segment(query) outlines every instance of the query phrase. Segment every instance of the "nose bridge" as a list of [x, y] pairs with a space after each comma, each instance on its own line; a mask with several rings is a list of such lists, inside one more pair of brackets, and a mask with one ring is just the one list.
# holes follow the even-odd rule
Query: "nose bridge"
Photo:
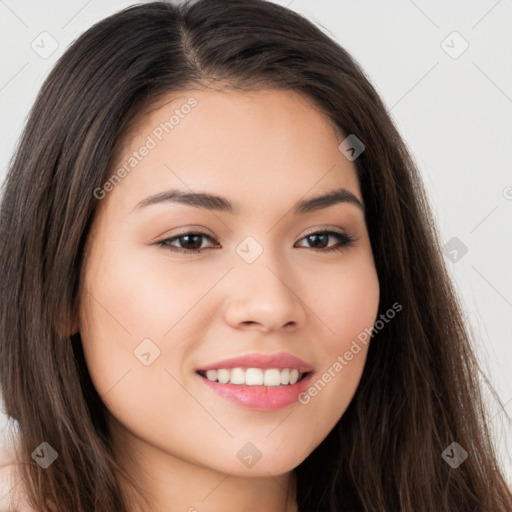
[[263, 325], [268, 329], [286, 325], [290, 323], [302, 323], [305, 313], [297, 292], [293, 288], [291, 269], [277, 248], [270, 245], [272, 237], [267, 237], [260, 242], [253, 236], [247, 236], [235, 249], [235, 266], [231, 277], [235, 283], [235, 291], [230, 286], [229, 293], [227, 315], [227, 321], [234, 325], [243, 322], [253, 322]]
[[243, 280], [249, 279], [254, 289], [264, 288], [269, 289], [268, 287], [274, 288], [275, 292], [284, 288], [290, 293], [287, 283], [287, 277], [290, 273], [286, 262], [275, 246], [272, 246], [272, 238], [268, 237], [256, 239], [254, 236], [248, 236], [236, 247], [235, 251], [238, 257], [235, 270]]

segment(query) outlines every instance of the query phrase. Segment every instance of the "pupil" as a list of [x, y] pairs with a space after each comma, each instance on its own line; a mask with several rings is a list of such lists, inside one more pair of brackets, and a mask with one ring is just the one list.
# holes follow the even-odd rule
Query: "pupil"
[[[326, 246], [327, 238], [328, 240], [328, 235], [322, 234], [313, 234], [308, 237], [310, 241], [310, 243], [313, 247], [317, 247], [322, 248]], [[317, 244], [319, 243], [317, 243], [320, 238], [324, 239], [324, 243]], [[312, 239], [316, 240], [312, 243], [311, 241]]]
[[[197, 235], [186, 235], [181, 237], [182, 241], [184, 239], [191, 240], [189, 239], [194, 239], [196, 243], [192, 243], [192, 244], [185, 242], [185, 244], [181, 243], [182, 247], [183, 248], [193, 250], [200, 249], [202, 244], [201, 243], [201, 235], [195, 234]], [[183, 247], [184, 244], [186, 246], [184, 247]]]

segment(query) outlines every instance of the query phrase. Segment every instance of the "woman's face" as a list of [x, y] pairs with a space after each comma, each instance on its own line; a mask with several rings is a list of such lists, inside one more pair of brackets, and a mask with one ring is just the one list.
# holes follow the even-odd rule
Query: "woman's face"
[[[176, 460], [226, 473], [255, 476], [278, 475], [292, 470], [318, 446], [344, 413], [356, 390], [364, 367], [368, 347], [356, 339], [377, 320], [379, 285], [362, 208], [356, 202], [363, 203], [354, 163], [337, 148], [344, 139], [305, 97], [291, 91], [221, 92], [193, 90], [167, 96], [140, 118], [126, 139], [108, 184], [94, 194], [101, 199], [88, 243], [79, 325], [85, 356], [93, 382], [109, 412], [109, 425], [133, 458], [150, 456], [163, 466]], [[304, 202], [339, 189], [347, 191], [338, 201]], [[224, 198], [214, 199], [177, 195], [202, 193]], [[306, 377], [295, 384], [281, 384], [297, 377], [297, 370]], [[246, 356], [255, 358], [228, 363], [220, 361]], [[295, 212], [298, 204], [310, 204]]]

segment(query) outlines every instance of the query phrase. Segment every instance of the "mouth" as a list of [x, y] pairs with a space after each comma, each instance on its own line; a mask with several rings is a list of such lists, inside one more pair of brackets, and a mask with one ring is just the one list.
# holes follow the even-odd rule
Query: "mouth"
[[265, 412], [275, 411], [294, 404], [300, 401], [300, 397], [310, 385], [313, 378], [313, 371], [300, 372], [296, 369], [283, 369], [273, 368], [267, 369], [238, 367], [240, 368], [201, 370], [196, 372], [201, 382], [214, 394], [239, 407], [256, 411]]
[[196, 373], [204, 385], [215, 394], [239, 406], [260, 411], [274, 411], [298, 402], [300, 395], [308, 388], [315, 368], [309, 363], [292, 354], [285, 352], [278, 352], [273, 354], [257, 353], [251, 353], [215, 362], [197, 369]]
[[239, 367], [233, 368], [224, 368], [205, 370], [197, 370], [196, 373], [208, 381], [223, 384], [229, 384], [237, 386], [258, 387], [267, 387], [272, 388], [292, 386], [300, 382], [313, 372], [305, 372], [295, 368], [259, 368], [251, 367], [247, 368]]

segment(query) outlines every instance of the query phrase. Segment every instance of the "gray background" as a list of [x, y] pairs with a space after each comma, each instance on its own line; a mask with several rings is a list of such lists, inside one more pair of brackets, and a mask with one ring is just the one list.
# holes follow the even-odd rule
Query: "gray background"
[[[511, 161], [512, 119], [512, 0], [458, 1], [395, 0], [391, 1], [319, 0], [275, 0], [282, 5], [286, 5], [320, 25], [358, 60], [381, 95], [423, 174], [443, 243], [448, 244], [445, 255], [476, 339], [475, 349], [485, 371], [505, 405], [505, 411], [489, 395], [488, 406], [499, 455], [512, 483], [512, 428], [505, 412], [512, 417], [512, 273], [510, 269], [512, 258], [512, 170]], [[135, 2], [118, 0], [30, 1], [0, 0], [0, 108], [2, 122], [0, 126], [0, 182], [4, 179], [9, 160], [36, 94], [49, 70], [71, 41], [95, 22]], [[5, 416], [0, 416], [0, 429], [5, 423]]]

